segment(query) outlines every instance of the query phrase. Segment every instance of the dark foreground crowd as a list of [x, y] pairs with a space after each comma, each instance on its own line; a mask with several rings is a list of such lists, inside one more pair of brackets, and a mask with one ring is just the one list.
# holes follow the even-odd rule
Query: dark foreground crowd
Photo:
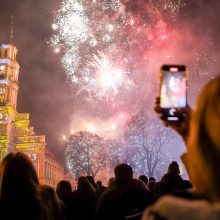
[[[57, 186], [56, 190], [46, 185], [40, 185], [35, 169], [30, 160], [27, 156], [20, 152], [8, 154], [3, 160], [0, 165], [0, 219], [43, 220], [116, 220], [130, 219], [135, 220], [141, 219], [144, 220], [191, 220], [195, 219], [204, 220], [220, 220], [220, 175], [219, 171], [220, 167], [220, 77], [217, 78], [208, 83], [199, 96], [196, 107], [193, 111], [188, 107], [182, 111], [183, 119], [177, 123], [172, 123], [164, 121], [165, 126], [169, 126], [177, 132], [182, 137], [186, 144], [187, 152], [181, 158], [186, 167], [190, 178], [190, 182], [182, 179], [179, 173], [179, 165], [174, 161], [169, 165], [167, 173], [163, 175], [162, 179], [158, 182], [152, 177], [140, 176], [139, 179], [134, 179], [132, 168], [126, 164], [119, 164], [114, 168], [115, 177], [109, 178], [108, 187], [104, 187], [100, 181], [96, 183], [91, 176], [83, 177], [78, 178], [77, 189], [72, 190], [70, 183], [67, 181], [61, 181]], [[157, 101], [155, 110], [159, 115], [161, 110]]]

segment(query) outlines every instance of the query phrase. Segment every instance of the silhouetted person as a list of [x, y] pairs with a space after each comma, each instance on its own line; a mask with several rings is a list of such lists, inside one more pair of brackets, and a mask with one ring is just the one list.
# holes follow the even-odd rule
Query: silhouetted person
[[56, 190], [56, 192], [61, 200], [65, 203], [69, 201], [72, 195], [71, 196], [72, 192], [72, 187], [69, 181], [64, 180], [60, 181], [57, 185]]
[[64, 203], [58, 198], [58, 196], [53, 188], [47, 185], [40, 185], [39, 187], [41, 198], [43, 202], [43, 207], [45, 215], [45, 219], [50, 220], [62, 220], [66, 219], [64, 211], [65, 211], [64, 207]]
[[156, 188], [157, 183], [155, 178], [153, 177], [149, 177], [149, 179], [147, 187], [150, 191], [154, 192]]
[[73, 217], [74, 220], [92, 220], [94, 217], [95, 210], [97, 202], [97, 194], [95, 189], [92, 185], [88, 180], [80, 177], [77, 186], [77, 190], [73, 192], [72, 203], [72, 212], [74, 216]]
[[[186, 144], [187, 152], [182, 155], [181, 158], [186, 167], [191, 181], [197, 194], [203, 196], [203, 199], [197, 200], [189, 200], [172, 196], [164, 196], [160, 199], [151, 207], [147, 209], [143, 217], [143, 220], [153, 220], [162, 219], [171, 220], [175, 219], [180, 220], [180, 219], [195, 220], [213, 220], [220, 219], [220, 177], [219, 173], [220, 161], [220, 75], [217, 78], [208, 83], [199, 95], [195, 109], [191, 112], [189, 107], [183, 109], [181, 113], [183, 117], [180, 122], [176, 123], [165, 122], [166, 125], [171, 127], [181, 135]], [[155, 110], [159, 113], [161, 110], [158, 102]]]
[[148, 177], [145, 175], [140, 175], [138, 179], [144, 182], [144, 183], [147, 187], [148, 181]]
[[173, 161], [169, 164], [167, 173], [162, 177], [161, 182], [162, 191], [160, 192], [163, 194], [168, 193], [179, 190], [184, 188], [184, 183], [182, 177], [180, 176], [180, 172], [178, 163], [175, 161]]
[[87, 179], [92, 185], [95, 189], [97, 193], [97, 195], [100, 195], [100, 193], [98, 185], [96, 184], [93, 176], [86, 176]]
[[65, 210], [66, 218], [69, 220], [73, 219], [74, 213], [73, 215], [72, 208], [72, 187], [69, 181], [63, 180], [57, 184], [56, 192], [59, 198], [61, 199], [65, 206]]
[[110, 179], [109, 177], [108, 184], [108, 188], [112, 187], [115, 183], [116, 180], [115, 177], [111, 177]]
[[80, 176], [77, 181], [77, 185], [76, 190], [78, 187], [81, 183], [81, 182], [86, 181], [87, 181], [92, 185], [88, 178], [84, 176]]
[[125, 164], [120, 164], [115, 167], [114, 171], [115, 175], [115, 182], [112, 187], [108, 188], [101, 196], [97, 206], [96, 215], [96, 220], [111, 220], [109, 219], [119, 220], [123, 219], [127, 216], [137, 215], [138, 216], [132, 219], [140, 219], [140, 214], [146, 205], [151, 204], [152, 200], [151, 196], [148, 193], [142, 181], [133, 179], [133, 170], [129, 165]]
[[101, 181], [97, 181], [97, 183], [96, 183], [98, 187], [101, 194], [108, 188], [104, 186], [103, 185]]
[[8, 220], [16, 219], [29, 220], [37, 220], [44, 219], [44, 215], [42, 205], [38, 188], [39, 183], [36, 171], [33, 165], [28, 156], [23, 153], [19, 152], [17, 153], [11, 153], [6, 156], [2, 161], [0, 165], [0, 218]]

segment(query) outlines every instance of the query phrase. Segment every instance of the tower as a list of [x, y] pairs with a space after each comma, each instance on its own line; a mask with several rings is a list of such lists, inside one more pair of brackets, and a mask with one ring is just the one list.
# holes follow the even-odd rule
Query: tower
[[0, 89], [0, 105], [2, 106], [6, 106], [4, 105], [10, 106], [14, 109], [16, 110], [17, 102], [17, 96], [19, 87], [18, 86], [18, 79], [19, 69], [20, 67], [16, 60], [17, 50], [18, 49], [14, 46], [8, 45], [4, 45], [4, 44], [0, 46], [0, 84], [1, 82]]
[[17, 104], [17, 96], [19, 87], [18, 84], [18, 76], [20, 67], [16, 60], [17, 50], [16, 46], [2, 44], [0, 47], [0, 159], [2, 159], [7, 151], [11, 150], [15, 147], [14, 143], [14, 138], [13, 130], [16, 124], [14, 124], [17, 114], [16, 110]]
[[29, 115], [28, 113], [18, 113], [16, 109], [17, 105], [17, 98], [19, 86], [18, 85], [18, 76], [20, 67], [16, 59], [16, 56], [18, 51], [16, 47], [12, 45], [6, 45], [4, 44], [0, 46], [0, 160], [2, 160], [7, 153], [10, 152], [22, 151], [28, 155], [32, 161], [37, 171], [39, 178], [42, 179], [43, 177], [43, 163], [45, 152], [45, 148], [46, 144], [44, 135], [36, 135], [33, 128], [29, 126], [30, 122]]
[[[18, 51], [16, 47], [12, 45], [6, 45], [4, 44], [0, 46], [0, 162], [7, 153], [12, 151], [14, 152], [21, 151], [28, 155], [36, 169], [39, 179], [40, 183], [46, 183], [52, 186], [56, 186], [56, 185], [63, 177], [64, 170], [61, 164], [60, 164], [51, 156], [46, 155], [46, 144], [44, 135], [35, 135], [34, 128], [30, 126], [30, 115], [27, 113], [18, 113], [16, 109], [17, 105], [17, 98], [19, 86], [18, 85], [18, 76], [20, 67], [16, 59], [16, 56]], [[12, 27], [11, 38], [11, 44], [13, 44], [13, 29]]]

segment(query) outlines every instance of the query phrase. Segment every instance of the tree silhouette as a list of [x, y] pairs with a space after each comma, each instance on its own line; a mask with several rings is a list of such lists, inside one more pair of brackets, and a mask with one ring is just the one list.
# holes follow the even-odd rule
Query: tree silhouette
[[170, 153], [170, 139], [168, 139], [167, 131], [162, 124], [155, 119], [148, 117], [143, 113], [141, 113], [133, 119], [129, 125], [129, 130], [125, 136], [125, 140], [127, 141], [126, 154], [127, 159], [130, 165], [135, 169], [137, 173], [141, 174], [145, 174], [148, 176], [153, 176], [160, 177], [164, 173], [171, 158]]
[[80, 131], [71, 135], [66, 145], [65, 157], [67, 166], [71, 173], [75, 178], [83, 174], [86, 175], [90, 175], [94, 177], [96, 176], [96, 175], [100, 170], [105, 168], [106, 164], [106, 159], [107, 155], [105, 146], [104, 145], [104, 140], [96, 134], [86, 131]]

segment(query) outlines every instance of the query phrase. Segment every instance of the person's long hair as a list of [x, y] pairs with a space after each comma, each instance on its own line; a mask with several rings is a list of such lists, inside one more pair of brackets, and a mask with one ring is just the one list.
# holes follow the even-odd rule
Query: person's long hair
[[[191, 157], [190, 161], [195, 167], [191, 167], [191, 172], [198, 176], [198, 174], [196, 174], [197, 170], [200, 170], [200, 176], [201, 184], [203, 184], [203, 180], [208, 177], [211, 184], [208, 185], [212, 187], [210, 187], [209, 192], [205, 191], [204, 194], [212, 192], [211, 193], [210, 197], [214, 197], [220, 200], [220, 177], [219, 173], [220, 163], [220, 76], [208, 83], [202, 91], [198, 99], [195, 111], [193, 113], [190, 126], [189, 151], [194, 158]], [[203, 169], [202, 171], [201, 166]]]
[[[20, 152], [15, 153], [9, 153], [2, 161], [0, 165], [0, 201], [2, 206], [4, 207], [5, 211], [11, 208], [12, 211], [6, 215], [12, 215], [16, 213], [12, 213], [17, 209], [17, 213], [15, 214], [24, 219], [28, 218], [28, 214], [33, 214], [32, 219], [39, 219], [38, 217], [40, 214], [41, 203], [38, 188], [39, 183], [36, 171], [33, 165], [28, 156]], [[20, 212], [21, 216], [19, 216]]]
[[42, 200], [43, 200], [43, 206], [45, 215], [45, 219], [50, 220], [63, 220], [64, 218], [64, 205], [62, 201], [61, 201], [53, 188], [47, 185], [40, 185], [39, 187]]
[[92, 184], [87, 180], [81, 180], [83, 181], [79, 181], [77, 191], [82, 198], [93, 199], [97, 198], [96, 197], [96, 190]]

